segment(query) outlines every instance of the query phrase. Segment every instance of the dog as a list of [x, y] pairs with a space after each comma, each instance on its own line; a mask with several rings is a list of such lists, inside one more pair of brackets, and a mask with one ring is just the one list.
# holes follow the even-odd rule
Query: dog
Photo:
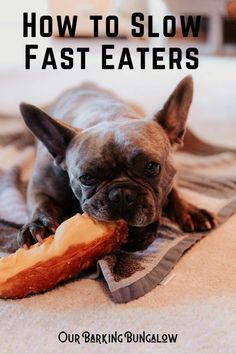
[[120, 99], [110, 92], [91, 84], [83, 84], [64, 93], [52, 104], [47, 107], [46, 112], [30, 104], [22, 103], [19, 108], [27, 126], [38, 140], [36, 158], [27, 193], [27, 203], [30, 214], [30, 222], [23, 226], [18, 235], [18, 244], [28, 246], [54, 233], [60, 223], [77, 212], [85, 212], [95, 219], [106, 221], [121, 219], [127, 220], [133, 238], [158, 227], [163, 213], [179, 224], [184, 231], [193, 232], [209, 230], [215, 227], [217, 223], [216, 216], [206, 210], [197, 208], [186, 201], [179, 195], [174, 179], [176, 172], [172, 159], [174, 151], [183, 144], [187, 118], [193, 95], [193, 81], [191, 76], [187, 76], [177, 86], [160, 111], [146, 117], [135, 107]]

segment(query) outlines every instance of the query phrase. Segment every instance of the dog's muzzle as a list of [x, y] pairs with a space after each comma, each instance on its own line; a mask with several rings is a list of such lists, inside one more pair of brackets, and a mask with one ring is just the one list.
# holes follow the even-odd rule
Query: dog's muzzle
[[118, 186], [120, 187], [113, 187], [108, 193], [108, 198], [111, 203], [111, 207], [115, 209], [119, 213], [121, 217], [124, 216], [129, 209], [134, 206], [137, 196], [137, 192], [134, 190], [128, 187], [122, 186]]

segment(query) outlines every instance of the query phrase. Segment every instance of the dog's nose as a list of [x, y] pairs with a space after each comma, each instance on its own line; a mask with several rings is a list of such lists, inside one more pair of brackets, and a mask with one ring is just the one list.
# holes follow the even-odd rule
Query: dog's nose
[[110, 190], [108, 194], [108, 197], [110, 201], [120, 206], [120, 207], [124, 207], [131, 206], [134, 202], [136, 198], [136, 193], [132, 190], [128, 188], [117, 187]]

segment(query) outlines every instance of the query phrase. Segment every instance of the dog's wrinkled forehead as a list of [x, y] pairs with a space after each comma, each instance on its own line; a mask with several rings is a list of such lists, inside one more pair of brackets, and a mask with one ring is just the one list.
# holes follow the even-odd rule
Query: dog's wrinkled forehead
[[161, 162], [166, 159], [170, 149], [170, 143], [163, 129], [155, 122], [140, 120], [134, 120], [130, 122], [104, 122], [85, 130], [77, 137], [73, 141], [66, 157], [72, 159], [78, 167], [83, 165], [83, 169], [90, 168], [93, 163], [104, 165], [106, 163], [113, 167], [118, 164], [125, 164], [129, 165], [137, 156], [141, 156]]

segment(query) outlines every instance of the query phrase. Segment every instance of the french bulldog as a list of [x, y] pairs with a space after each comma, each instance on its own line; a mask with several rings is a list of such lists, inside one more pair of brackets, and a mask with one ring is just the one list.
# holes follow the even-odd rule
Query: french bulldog
[[26, 124], [38, 140], [36, 158], [27, 193], [27, 203], [30, 214], [30, 222], [23, 226], [18, 235], [18, 241], [20, 245], [28, 246], [52, 234], [63, 220], [78, 212], [85, 212], [95, 219], [105, 221], [123, 219], [127, 221], [133, 238], [136, 234], [143, 235], [157, 227], [163, 213], [180, 225], [183, 230], [189, 232], [205, 231], [215, 227], [217, 223], [216, 217], [207, 210], [199, 209], [186, 201], [179, 195], [174, 180], [176, 172], [172, 159], [174, 151], [183, 144], [187, 118], [193, 95], [193, 82], [191, 76], [187, 76], [178, 85], [160, 111], [146, 117], [136, 108], [110, 92], [91, 84], [83, 84], [64, 93], [52, 104], [46, 107], [46, 111], [25, 103], [20, 104], [20, 110]]

